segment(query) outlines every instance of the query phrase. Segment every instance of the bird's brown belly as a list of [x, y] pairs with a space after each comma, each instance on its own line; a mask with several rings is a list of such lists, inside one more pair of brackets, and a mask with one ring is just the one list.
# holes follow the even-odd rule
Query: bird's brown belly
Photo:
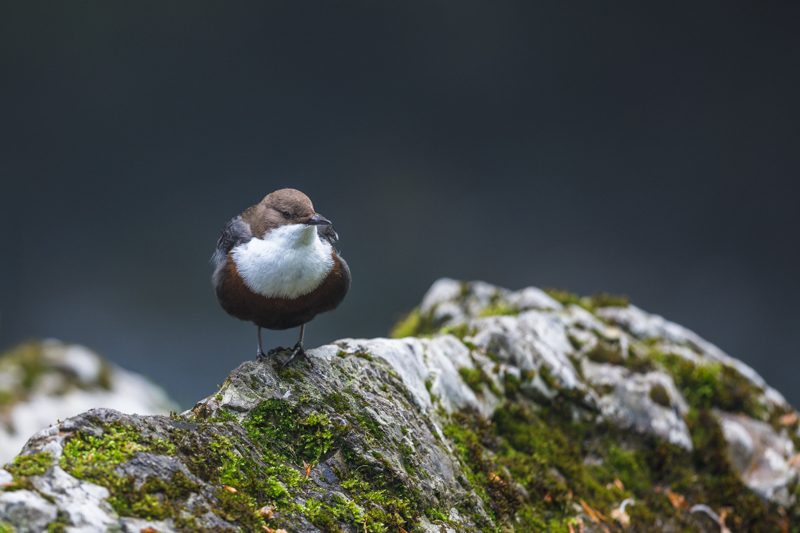
[[319, 287], [308, 293], [293, 299], [266, 297], [255, 293], [248, 288], [239, 274], [230, 253], [225, 265], [222, 282], [217, 285], [216, 292], [219, 303], [227, 313], [242, 320], [250, 321], [261, 327], [274, 330], [282, 330], [297, 327], [312, 320], [317, 314], [333, 310], [342, 302], [349, 288], [349, 276], [338, 257], [333, 252], [334, 267]]

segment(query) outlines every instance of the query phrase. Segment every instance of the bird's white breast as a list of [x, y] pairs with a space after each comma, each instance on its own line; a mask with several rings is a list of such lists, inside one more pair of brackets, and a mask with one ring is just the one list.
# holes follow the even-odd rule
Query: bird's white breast
[[255, 238], [233, 249], [233, 258], [239, 274], [249, 289], [258, 294], [268, 297], [276, 297], [293, 299], [311, 292], [321, 284], [333, 267], [332, 246], [318, 237], [316, 226], [309, 226], [302, 224], [292, 224], [271, 230], [260, 239]]

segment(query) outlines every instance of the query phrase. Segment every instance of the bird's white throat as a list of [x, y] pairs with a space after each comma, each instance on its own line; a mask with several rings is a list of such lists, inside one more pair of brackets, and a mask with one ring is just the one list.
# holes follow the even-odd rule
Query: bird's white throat
[[310, 292], [317, 288], [327, 276], [334, 264], [331, 245], [318, 236], [316, 226], [309, 226], [302, 224], [291, 224], [271, 230], [260, 239], [255, 238], [233, 249], [233, 258], [239, 274], [249, 289], [258, 294], [268, 297], [276, 297], [293, 299]]

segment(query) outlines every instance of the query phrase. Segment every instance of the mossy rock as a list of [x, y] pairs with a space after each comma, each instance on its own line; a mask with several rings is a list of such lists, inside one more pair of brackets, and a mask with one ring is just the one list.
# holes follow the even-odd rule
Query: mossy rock
[[[14, 480], [0, 492], [0, 519], [12, 524], [1, 502], [11, 492], [37, 494], [60, 512], [49, 526], [55, 532], [86, 524], [70, 504], [101, 485], [109, 494], [92, 502], [104, 527], [150, 528], [161, 531], [285, 531], [297, 533], [519, 532], [622, 531], [697, 532], [717, 531], [720, 527], [690, 508], [700, 503], [725, 514], [725, 526], [734, 532], [800, 531], [797, 481], [787, 481], [781, 494], [765, 495], [747, 484], [731, 460], [720, 411], [756, 420], [784, 445], [800, 424], [794, 411], [745, 368], [718, 354], [687, 334], [686, 340], [645, 335], [628, 300], [602, 295], [584, 299], [557, 292], [528, 298], [487, 284], [447, 282], [394, 330], [399, 339], [347, 339], [309, 351], [313, 367], [302, 361], [283, 369], [282, 359], [244, 363], [230, 373], [220, 389], [187, 412], [170, 417], [128, 415], [100, 409], [69, 419], [34, 438], [8, 469]], [[624, 405], [648, 404], [637, 416], [673, 418], [686, 433], [686, 444], [677, 446], [654, 428], [610, 416], [610, 406]], [[635, 501], [621, 514], [621, 502]]]

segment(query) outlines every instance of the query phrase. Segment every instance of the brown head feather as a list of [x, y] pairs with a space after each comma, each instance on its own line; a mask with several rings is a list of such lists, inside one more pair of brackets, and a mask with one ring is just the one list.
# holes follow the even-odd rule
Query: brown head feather
[[261, 202], [242, 213], [243, 220], [249, 224], [254, 237], [259, 238], [272, 229], [285, 225], [296, 224], [306, 224], [315, 214], [312, 202], [305, 194], [298, 190], [286, 188], [275, 191], [266, 196]]

